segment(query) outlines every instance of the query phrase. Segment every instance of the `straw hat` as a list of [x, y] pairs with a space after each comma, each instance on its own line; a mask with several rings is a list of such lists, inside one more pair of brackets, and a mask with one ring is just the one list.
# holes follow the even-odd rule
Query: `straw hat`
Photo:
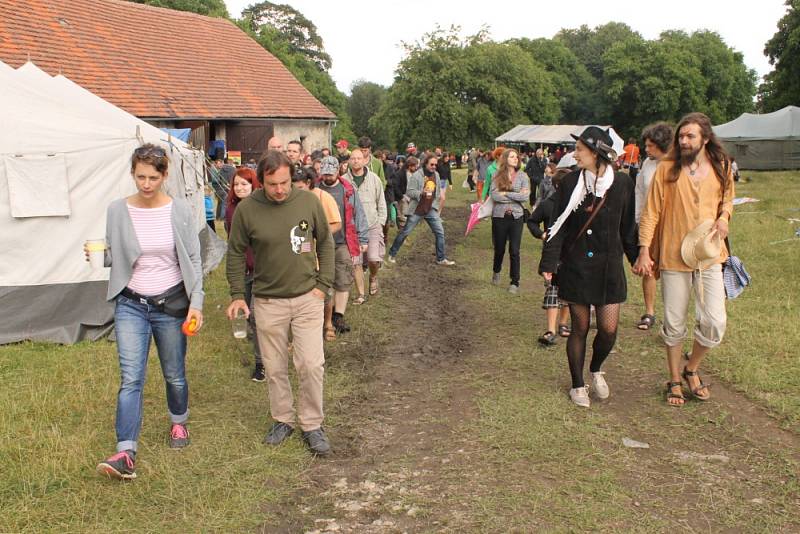
[[694, 270], [705, 270], [718, 263], [722, 248], [721, 240], [718, 233], [713, 231], [714, 221], [709, 219], [702, 222], [685, 236], [681, 245], [681, 255], [684, 262], [687, 266]]

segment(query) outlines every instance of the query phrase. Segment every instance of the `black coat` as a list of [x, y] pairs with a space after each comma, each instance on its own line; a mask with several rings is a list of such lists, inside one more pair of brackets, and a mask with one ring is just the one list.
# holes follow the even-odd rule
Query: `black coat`
[[[625, 302], [627, 295], [626, 277], [623, 265], [623, 253], [633, 265], [638, 255], [637, 231], [635, 217], [634, 185], [628, 175], [617, 172], [613, 183], [606, 193], [606, 201], [589, 227], [581, 236], [577, 235], [591, 215], [585, 208], [592, 203], [593, 198], [590, 194], [567, 219], [556, 235], [545, 243], [539, 268], [540, 272], [558, 273], [559, 298], [568, 302], [599, 305]], [[555, 204], [554, 213], [560, 214], [565, 210], [581, 171], [575, 171], [564, 177], [560, 187], [553, 197]]]

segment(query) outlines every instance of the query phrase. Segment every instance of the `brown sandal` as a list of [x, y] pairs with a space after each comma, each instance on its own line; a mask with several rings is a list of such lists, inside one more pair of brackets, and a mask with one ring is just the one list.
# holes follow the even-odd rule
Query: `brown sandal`
[[359, 295], [358, 297], [353, 300], [352, 304], [355, 305], [359, 305], [364, 304], [365, 300], [366, 300], [364, 295]]
[[379, 292], [379, 288], [377, 278], [374, 278], [369, 280], [369, 293], [371, 296], [375, 295]]
[[[688, 369], [684, 368], [682, 375], [683, 378], [686, 382], [693, 396], [698, 400], [702, 401], [706, 401], [710, 399], [710, 392], [708, 389], [708, 385], [705, 384], [699, 376], [698, 371], [689, 371]], [[689, 383], [689, 378], [694, 376], [698, 377], [699, 382], [699, 386], [693, 389], [690, 382]], [[705, 388], [708, 392], [704, 395], [699, 394], [699, 392]]]
[[[680, 394], [674, 392], [671, 390], [675, 387], [683, 388], [682, 387], [682, 382], [679, 381], [675, 382], [669, 381], [668, 383], [667, 381], [666, 400], [668, 405], [675, 407], [680, 407], [684, 405], [686, 400], [682, 392], [682, 389]], [[673, 403], [669, 401], [672, 399], [680, 399], [681, 403]]]

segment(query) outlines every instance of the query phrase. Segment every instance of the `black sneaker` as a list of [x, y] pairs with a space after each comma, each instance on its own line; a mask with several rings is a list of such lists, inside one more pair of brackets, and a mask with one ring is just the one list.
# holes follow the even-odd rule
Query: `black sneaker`
[[327, 456], [331, 450], [329, 442], [322, 427], [311, 431], [304, 431], [302, 435], [303, 439], [313, 454], [321, 456]]
[[292, 426], [282, 422], [274, 422], [264, 440], [266, 444], [275, 446], [279, 445], [289, 437], [293, 433], [294, 429]]
[[251, 377], [252, 381], [257, 382], [264, 382], [266, 378], [265, 374], [265, 370], [263, 365], [256, 365], [253, 372]]
[[136, 478], [135, 467], [135, 452], [131, 451], [122, 451], [110, 457], [97, 465], [97, 472], [117, 480], [131, 480]]
[[552, 346], [556, 344], [556, 335], [552, 332], [548, 331], [538, 338], [539, 343], [544, 346]]
[[181, 449], [189, 445], [190, 441], [189, 438], [189, 434], [185, 424], [173, 424], [171, 428], [169, 442], [170, 449]]
[[335, 329], [337, 334], [341, 334], [345, 333], [350, 332], [351, 328], [345, 322], [343, 314], [338, 313], [334, 312], [332, 316], [332, 323]]

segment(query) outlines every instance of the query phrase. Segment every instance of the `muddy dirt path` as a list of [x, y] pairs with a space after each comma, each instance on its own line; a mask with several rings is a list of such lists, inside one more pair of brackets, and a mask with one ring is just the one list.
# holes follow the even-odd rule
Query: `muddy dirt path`
[[[379, 298], [393, 302], [389, 341], [368, 358], [364, 375], [369, 381], [364, 393], [345, 402], [343, 424], [327, 429], [337, 453], [328, 459], [314, 462], [307, 471], [307, 487], [283, 510], [281, 524], [264, 525], [263, 532], [422, 532], [523, 531], [564, 528], [551, 518], [543, 522], [529, 510], [512, 510], [518, 517], [508, 524], [476, 515], [503, 513], [502, 503], [494, 510], [476, 510], [475, 498], [508, 498], [508, 493], [538, 487], [558, 490], [557, 466], [570, 458], [498, 460], [498, 447], [479, 440], [468, 432], [481, 422], [478, 397], [486, 392], [485, 383], [496, 389], [522, 383], [524, 387], [539, 387], [524, 380], [514, 368], [502, 366], [500, 356], [488, 357], [485, 336], [471, 334], [503, 326], [489, 318], [477, 318], [465, 294], [470, 288], [459, 270], [469, 266], [441, 267], [434, 265], [432, 238], [426, 225], [420, 225], [384, 278]], [[634, 329], [625, 329], [607, 369], [613, 397], [592, 407], [601, 411], [612, 431], [649, 443], [650, 449], [632, 452], [617, 445], [603, 444], [594, 453], [614, 459], [609, 468], [620, 476], [636, 517], [652, 516], [654, 524], [715, 531], [731, 530], [748, 531], [747, 514], [756, 512], [781, 518], [779, 530], [800, 531], [800, 496], [792, 490], [799, 483], [793, 466], [800, 465], [800, 437], [781, 429], [761, 408], [714, 380], [714, 401], [684, 412], [652, 401], [661, 397], [662, 370], [642, 356]], [[448, 251], [460, 242], [464, 224], [466, 209], [448, 208]], [[566, 399], [567, 375], [565, 360], [562, 369], [537, 381], [545, 388], [562, 388]], [[554, 358], [554, 352], [534, 348], [531, 357]], [[622, 521], [617, 528], [637, 530], [637, 523]], [[366, 347], [353, 345], [344, 352], [363, 353]], [[502, 356], [503, 346], [496, 340], [492, 350]], [[730, 516], [733, 508], [741, 509], [741, 517]], [[483, 376], [483, 386], [476, 385], [476, 375]], [[559, 346], [555, 357], [560, 359], [563, 346]]]

